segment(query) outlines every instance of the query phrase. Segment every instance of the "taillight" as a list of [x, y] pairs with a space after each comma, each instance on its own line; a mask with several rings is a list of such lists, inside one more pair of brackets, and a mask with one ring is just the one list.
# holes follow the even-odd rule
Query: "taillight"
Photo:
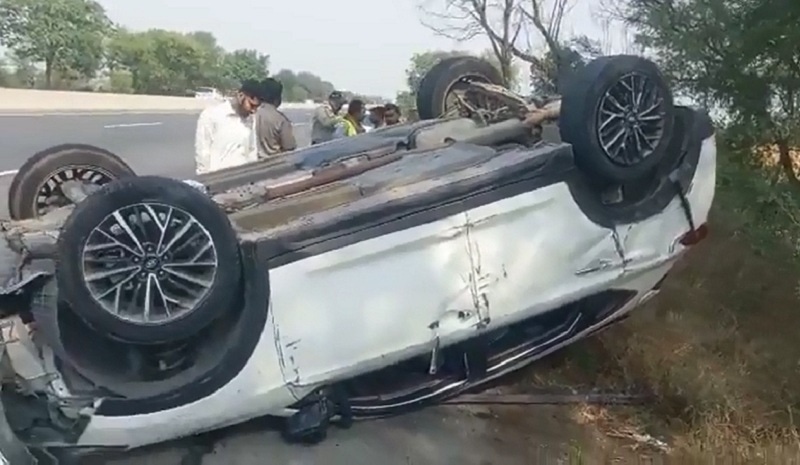
[[708, 236], [709, 230], [708, 226], [704, 223], [693, 230], [685, 234], [679, 241], [682, 245], [686, 246], [690, 246], [695, 245], [706, 238]]

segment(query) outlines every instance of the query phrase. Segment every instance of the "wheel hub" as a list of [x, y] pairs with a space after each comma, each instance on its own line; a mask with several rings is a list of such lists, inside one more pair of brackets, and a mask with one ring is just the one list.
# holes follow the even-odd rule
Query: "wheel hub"
[[159, 267], [160, 269], [160, 259], [157, 257], [148, 257], [144, 262], [143, 267], [146, 271], [151, 272], [156, 271]]

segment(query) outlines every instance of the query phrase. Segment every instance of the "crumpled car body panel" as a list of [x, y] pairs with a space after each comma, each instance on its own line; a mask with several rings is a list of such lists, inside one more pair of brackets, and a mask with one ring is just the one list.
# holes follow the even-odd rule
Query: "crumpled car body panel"
[[[209, 382], [212, 376], [146, 399], [120, 399], [99, 394], [79, 412], [80, 424], [62, 445], [88, 447], [138, 447], [212, 430], [265, 415], [289, 416], [297, 402], [322, 388], [413, 357], [426, 356], [441, 348], [519, 322], [607, 289], [624, 289], [634, 297], [602, 319], [569, 331], [532, 352], [523, 360], [492, 372], [493, 378], [533, 361], [605, 327], [648, 298], [686, 247], [679, 241], [691, 227], [683, 201], [672, 191], [664, 209], [642, 221], [602, 223], [575, 195], [571, 152], [567, 144], [544, 144], [531, 148], [513, 147], [498, 151], [454, 144], [449, 148], [432, 150], [422, 177], [408, 164], [387, 165], [347, 182], [357, 195], [320, 206], [305, 215], [286, 214], [289, 219], [264, 228], [257, 222], [275, 219], [258, 208], [279, 210], [284, 199], [252, 208], [251, 225], [238, 231], [242, 249], [254, 250], [255, 271], [248, 271], [253, 288], [268, 286], [261, 272], [268, 270], [269, 289], [252, 293], [263, 307], [252, 341], [231, 337], [230, 347], [248, 347], [227, 365], [234, 367], [218, 385]], [[716, 154], [713, 134], [704, 134], [697, 165], [685, 194], [694, 226], [705, 224], [714, 193]], [[53, 272], [50, 260], [38, 260], [19, 268], [22, 257], [5, 241], [0, 244], [0, 294], [26, 289]], [[244, 225], [248, 212], [229, 215]]]

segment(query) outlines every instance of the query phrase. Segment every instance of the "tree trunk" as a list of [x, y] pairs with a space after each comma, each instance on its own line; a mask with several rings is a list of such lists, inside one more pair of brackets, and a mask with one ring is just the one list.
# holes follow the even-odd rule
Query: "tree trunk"
[[51, 89], [52, 87], [53, 59], [45, 59], [45, 89]]
[[800, 182], [794, 168], [794, 164], [791, 155], [788, 140], [784, 139], [780, 139], [776, 141], [779, 152], [779, 163], [789, 183], [800, 189]]
[[503, 84], [506, 88], [511, 89], [513, 82], [514, 78], [513, 73], [513, 69], [511, 56], [504, 56], [500, 58], [500, 65]]

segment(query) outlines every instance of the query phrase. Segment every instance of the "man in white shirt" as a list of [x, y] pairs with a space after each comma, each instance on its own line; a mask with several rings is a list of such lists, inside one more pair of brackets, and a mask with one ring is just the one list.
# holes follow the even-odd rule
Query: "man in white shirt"
[[245, 80], [234, 98], [207, 108], [200, 114], [197, 125], [195, 144], [196, 174], [202, 174], [248, 163], [258, 160], [258, 154], [254, 128], [253, 115], [261, 104], [262, 85], [257, 81]]

